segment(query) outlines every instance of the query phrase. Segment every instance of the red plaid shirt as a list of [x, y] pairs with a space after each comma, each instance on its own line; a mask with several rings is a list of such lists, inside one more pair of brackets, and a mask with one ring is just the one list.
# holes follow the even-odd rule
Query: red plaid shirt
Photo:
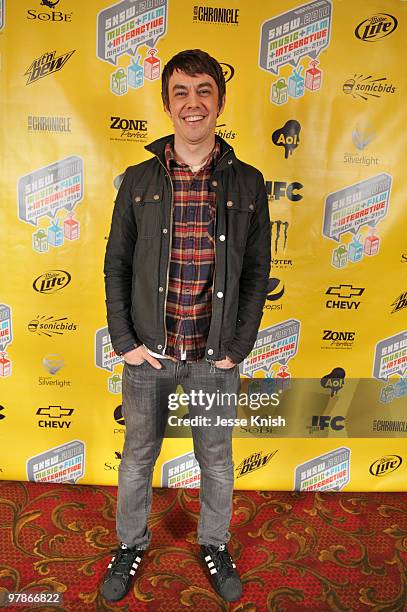
[[204, 358], [207, 339], [211, 320], [212, 302], [212, 289], [215, 261], [214, 243], [216, 210], [215, 193], [209, 189], [209, 182], [214, 167], [220, 154], [220, 146], [217, 142], [205, 165], [195, 174], [187, 164], [176, 161], [172, 145], [168, 143], [165, 149], [166, 162], [174, 187], [172, 238], [172, 246], [170, 256], [169, 281], [166, 308], [167, 343], [166, 354], [180, 360], [184, 348], [186, 354], [185, 358], [190, 361], [196, 361]]

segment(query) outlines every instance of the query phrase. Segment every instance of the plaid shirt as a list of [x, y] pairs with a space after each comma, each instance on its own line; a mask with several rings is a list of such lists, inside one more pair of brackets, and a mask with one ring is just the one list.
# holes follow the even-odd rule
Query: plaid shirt
[[166, 308], [167, 343], [166, 354], [180, 360], [183, 348], [187, 361], [197, 361], [204, 358], [207, 339], [211, 320], [212, 302], [212, 289], [215, 261], [214, 243], [216, 210], [215, 193], [209, 189], [209, 181], [214, 167], [220, 155], [220, 144], [216, 143], [212, 153], [203, 167], [194, 174], [188, 165], [176, 161], [172, 147], [169, 142], [165, 148], [166, 163], [174, 186], [172, 245], [170, 256], [169, 281]]

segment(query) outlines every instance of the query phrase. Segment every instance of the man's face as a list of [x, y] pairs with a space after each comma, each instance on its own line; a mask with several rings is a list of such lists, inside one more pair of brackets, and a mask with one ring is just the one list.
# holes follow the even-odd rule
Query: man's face
[[207, 74], [198, 74], [192, 77], [178, 70], [171, 75], [168, 86], [169, 102], [169, 108], [164, 109], [172, 120], [176, 137], [187, 144], [199, 144], [213, 137], [215, 130], [217, 117], [223, 110], [225, 102], [224, 97], [220, 109], [218, 103], [218, 90], [215, 80]]

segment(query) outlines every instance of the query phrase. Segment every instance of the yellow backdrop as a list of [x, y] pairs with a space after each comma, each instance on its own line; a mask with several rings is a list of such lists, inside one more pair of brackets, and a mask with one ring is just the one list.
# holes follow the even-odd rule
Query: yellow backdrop
[[[172, 130], [162, 108], [160, 92], [162, 68], [172, 55], [185, 48], [204, 48], [222, 63], [227, 81], [227, 104], [216, 129], [242, 159], [263, 171], [270, 203], [273, 263], [263, 318], [254, 350], [241, 365], [242, 386], [248, 394], [275, 391], [280, 401], [255, 413], [243, 405], [238, 412], [248, 423], [235, 428], [234, 450], [237, 488], [320, 490], [406, 490], [407, 381], [406, 280], [407, 261], [404, 165], [406, 160], [404, 39], [407, 3], [397, 0], [348, 2], [323, 0], [301, 4], [288, 0], [272, 3], [252, 1], [126, 0], [112, 5], [106, 0], [0, 0], [1, 69], [2, 165], [0, 328], [0, 478], [116, 484], [124, 431], [120, 404], [122, 361], [112, 350], [105, 320], [103, 261], [114, 199], [125, 167], [149, 158], [144, 145]], [[153, 477], [155, 486], [198, 486], [199, 474], [188, 433], [182, 428], [166, 440]]]

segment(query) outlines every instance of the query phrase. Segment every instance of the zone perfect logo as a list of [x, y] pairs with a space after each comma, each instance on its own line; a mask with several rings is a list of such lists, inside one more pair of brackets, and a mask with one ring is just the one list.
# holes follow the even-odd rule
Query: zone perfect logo
[[110, 116], [110, 130], [121, 130], [118, 134], [119, 138], [113, 138], [116, 140], [138, 141], [146, 139], [148, 134], [147, 120], [135, 119], [129, 119], [116, 116]]
[[54, 293], [62, 289], [68, 285], [71, 280], [71, 276], [69, 272], [62, 270], [50, 270], [39, 276], [34, 280], [33, 285], [34, 290], [41, 293], [47, 294]]
[[361, 302], [352, 300], [351, 298], [361, 296], [365, 290], [365, 288], [359, 287], [353, 287], [353, 285], [341, 285], [337, 286], [332, 286], [327, 289], [326, 294], [331, 296], [335, 296], [342, 299], [330, 299], [326, 301], [326, 307], [332, 309], [353, 309], [357, 310], [359, 307]]
[[358, 24], [355, 30], [356, 37], [363, 42], [376, 42], [380, 40], [394, 32], [398, 25], [397, 19], [393, 15], [382, 13], [377, 13]]
[[345, 331], [341, 330], [323, 329], [322, 341], [325, 343], [329, 343], [328, 346], [324, 345], [323, 348], [331, 348], [336, 349], [347, 348], [351, 348], [355, 339], [356, 331]]
[[69, 51], [56, 57], [56, 52], [55, 50], [51, 52], [46, 52], [34, 60], [33, 61], [28, 69], [25, 73], [28, 77], [26, 85], [30, 84], [40, 79], [58, 71], [61, 70], [76, 50]]

